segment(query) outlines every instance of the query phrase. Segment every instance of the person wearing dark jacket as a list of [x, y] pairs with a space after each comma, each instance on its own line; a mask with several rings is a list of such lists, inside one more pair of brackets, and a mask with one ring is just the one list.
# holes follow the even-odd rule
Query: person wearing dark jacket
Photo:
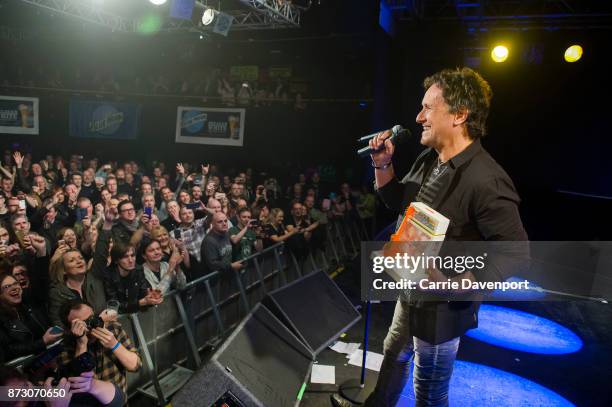
[[49, 292], [49, 316], [53, 324], [61, 326], [62, 322], [59, 313], [61, 307], [66, 303], [76, 299], [80, 299], [91, 304], [97, 315], [106, 309], [106, 297], [104, 287], [104, 276], [99, 269], [93, 269], [88, 272], [87, 265], [80, 251], [74, 249], [70, 249], [65, 245], [60, 245], [56, 251], [51, 261], [50, 271], [51, 281]]
[[49, 322], [43, 311], [30, 304], [23, 304], [22, 290], [18, 281], [11, 275], [3, 272], [0, 276], [0, 328], [2, 332], [0, 336], [1, 346], [5, 351], [7, 358], [14, 358], [43, 352], [48, 344], [53, 343], [61, 337], [62, 333], [52, 334]]
[[104, 286], [107, 299], [119, 301], [119, 313], [132, 313], [137, 312], [143, 307], [150, 305], [156, 305], [162, 302], [161, 298], [151, 288], [145, 277], [142, 266], [136, 264], [135, 251], [133, 246], [118, 243], [113, 245], [111, 252], [111, 266], [108, 265], [108, 256], [109, 246], [115, 214], [114, 210], [106, 210], [105, 215], [105, 220], [97, 240], [93, 261], [92, 268], [104, 276]]
[[[480, 140], [486, 133], [486, 124], [492, 92], [488, 83], [476, 72], [469, 68], [440, 71], [424, 80], [425, 94], [416, 120], [422, 127], [421, 144], [428, 147], [416, 160], [408, 174], [400, 181], [395, 174], [392, 161], [394, 147], [390, 139], [391, 131], [380, 132], [370, 142], [372, 165], [375, 169], [376, 187], [386, 205], [402, 214], [411, 202], [419, 201], [451, 220], [446, 235], [446, 241], [517, 241], [524, 250], [522, 256], [529, 256], [527, 237], [518, 212], [519, 197], [510, 178], [481, 145]], [[396, 405], [408, 379], [411, 362], [414, 357], [413, 383], [416, 405], [449, 405], [448, 392], [455, 360], [461, 336], [468, 330], [477, 327], [479, 303], [478, 299], [461, 301], [427, 299], [429, 293], [416, 290], [397, 301], [393, 321], [384, 342], [384, 357], [375, 391], [366, 401], [365, 406]], [[427, 269], [427, 280], [432, 281], [502, 281], [509, 276], [509, 270], [488, 258], [486, 268], [459, 273], [454, 270]], [[343, 406], [348, 404], [332, 398], [332, 404]], [[469, 298], [476, 297], [478, 293], [469, 293]], [[458, 291], [457, 296], [466, 295]]]

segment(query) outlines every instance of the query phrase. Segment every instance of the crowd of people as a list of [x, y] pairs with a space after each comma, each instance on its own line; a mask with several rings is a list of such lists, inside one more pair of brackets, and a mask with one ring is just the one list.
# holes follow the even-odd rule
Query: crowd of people
[[[197, 165], [178, 163], [172, 168], [161, 162], [148, 169], [133, 161], [119, 163], [73, 155], [68, 158], [48, 156], [37, 161], [28, 153], [6, 150], [0, 168], [0, 356], [3, 362], [30, 354], [49, 354], [58, 340], [62, 340], [53, 372], [68, 387], [73, 380], [87, 382], [87, 388], [103, 389], [104, 399], [121, 403], [126, 397], [126, 372], [138, 370], [141, 364], [140, 354], [117, 320], [117, 313], [133, 313], [161, 303], [170, 290], [184, 287], [187, 282], [216, 271], [225, 280], [233, 278], [234, 271], [243, 269], [249, 256], [281, 241], [299, 261], [313, 251], [324, 249], [327, 225], [335, 218], [362, 220], [368, 227], [374, 215], [376, 201], [371, 191], [354, 191], [346, 182], [339, 189], [322, 182], [319, 173], [301, 174], [296, 182], [283, 190], [275, 177], [255, 173], [252, 169], [225, 175], [215, 164]], [[2, 378], [19, 380], [19, 373], [3, 366]], [[49, 378], [38, 369], [32, 374], [44, 382]], [[88, 372], [75, 369], [86, 364], [92, 364]], [[76, 377], [61, 376], [77, 370]]]
[[270, 78], [263, 80], [244, 80], [231, 76], [227, 70], [223, 71], [219, 68], [198, 71], [181, 77], [174, 77], [164, 74], [124, 78], [112, 73], [105, 73], [99, 70], [85, 71], [77, 68], [68, 72], [57, 69], [53, 71], [40, 66], [38, 70], [27, 73], [22, 67], [13, 72], [1, 72], [0, 89], [9, 94], [12, 88], [53, 89], [81, 92], [100, 92], [118, 94], [197, 96], [219, 102], [226, 106], [255, 107], [270, 106], [274, 104], [293, 105], [296, 110], [304, 110], [307, 105], [304, 99], [304, 91], [292, 90], [288, 79]]

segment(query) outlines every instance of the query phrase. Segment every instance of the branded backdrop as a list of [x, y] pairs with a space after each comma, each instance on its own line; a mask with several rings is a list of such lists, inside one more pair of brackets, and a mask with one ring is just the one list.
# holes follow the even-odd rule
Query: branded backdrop
[[136, 139], [139, 131], [139, 123], [141, 111], [141, 106], [137, 104], [97, 101], [71, 100], [70, 105], [70, 136], [74, 137], [91, 138], [120, 139]]
[[185, 143], [219, 145], [232, 146], [243, 146], [243, 139], [245, 115], [245, 109], [189, 107], [179, 106], [177, 114], [176, 135], [175, 141], [178, 143]]
[[25, 134], [39, 134], [39, 109], [38, 111], [39, 102], [39, 98], [19, 97], [14, 97], [0, 96], [0, 133]]

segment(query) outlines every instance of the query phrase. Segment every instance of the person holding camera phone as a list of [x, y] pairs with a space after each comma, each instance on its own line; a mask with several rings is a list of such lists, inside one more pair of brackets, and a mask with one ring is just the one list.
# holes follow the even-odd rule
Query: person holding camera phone
[[69, 365], [74, 359], [87, 352], [91, 354], [95, 363], [94, 375], [95, 379], [111, 382], [119, 387], [123, 393], [125, 399], [127, 399], [127, 383], [126, 372], [137, 372], [142, 364], [138, 351], [119, 322], [115, 321], [106, 322], [94, 313], [93, 307], [78, 298], [64, 304], [60, 311], [61, 320], [68, 331], [64, 343], [64, 349], [58, 358], [60, 366]]
[[254, 253], [262, 250], [263, 246], [262, 239], [257, 234], [257, 229], [261, 229], [261, 226], [258, 220], [252, 219], [252, 214], [250, 209], [246, 208], [240, 208], [237, 213], [238, 222], [237, 225], [229, 229], [229, 234], [233, 249], [232, 250], [232, 261], [238, 261], [243, 260]]

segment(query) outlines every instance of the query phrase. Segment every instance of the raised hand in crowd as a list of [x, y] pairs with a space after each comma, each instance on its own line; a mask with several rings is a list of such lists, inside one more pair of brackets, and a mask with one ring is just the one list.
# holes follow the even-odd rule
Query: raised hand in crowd
[[204, 176], [208, 175], [210, 167], [210, 164], [205, 164], [207, 165], [202, 164], [201, 167], [201, 172]]
[[176, 169], [177, 173], [181, 174], [183, 177], [185, 174], [185, 169], [182, 163], [177, 163], [176, 165]]
[[17, 168], [20, 169], [22, 168], [24, 158], [22, 154], [18, 151], [15, 151], [13, 154], [13, 158], [15, 162]]
[[47, 251], [46, 242], [45, 238], [39, 235], [35, 234], [30, 234], [24, 237], [24, 242], [26, 250], [30, 250], [34, 252], [38, 257], [44, 257]]
[[104, 210], [104, 226], [107, 227], [112, 227], [112, 226], [114, 222], [118, 217], [118, 212], [117, 208], [110, 207]]
[[53, 263], [61, 259], [64, 253], [65, 253], [71, 248], [65, 243], [66, 242], [62, 239], [58, 241], [58, 245], [50, 261]]

